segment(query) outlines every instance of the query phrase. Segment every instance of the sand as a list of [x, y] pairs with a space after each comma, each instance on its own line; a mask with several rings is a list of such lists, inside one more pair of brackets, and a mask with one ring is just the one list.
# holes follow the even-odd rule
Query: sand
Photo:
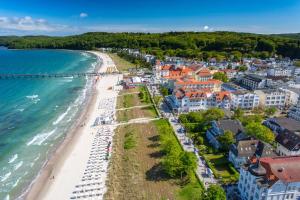
[[[95, 119], [102, 113], [98, 108], [99, 103], [105, 99], [110, 98], [116, 98], [119, 92], [113, 88], [122, 77], [122, 75], [109, 75], [101, 78], [94, 84], [93, 94], [85, 110], [80, 117], [80, 122], [72, 131], [72, 133], [67, 134], [65, 139], [51, 157], [30, 189], [25, 198], [30, 200], [37, 199], [49, 200], [58, 199], [70, 199], [76, 185], [80, 183], [89, 158], [89, 154], [91, 150], [93, 141], [98, 128], [98, 127], [93, 126]], [[98, 72], [106, 72], [116, 68], [112, 60], [108, 55], [98, 52], [93, 51], [92, 53], [98, 56], [103, 62]], [[114, 109], [116, 103], [114, 101]]]

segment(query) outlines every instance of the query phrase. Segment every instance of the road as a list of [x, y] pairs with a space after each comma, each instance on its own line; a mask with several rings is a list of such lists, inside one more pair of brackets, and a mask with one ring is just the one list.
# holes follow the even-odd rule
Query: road
[[[217, 180], [214, 177], [211, 170], [210, 170], [206, 164], [204, 159], [198, 154], [198, 150], [194, 145], [192, 140], [187, 136], [183, 126], [179, 123], [178, 117], [173, 114], [168, 107], [164, 102], [162, 102], [159, 107], [159, 109], [162, 115], [168, 119], [175, 133], [175, 134], [184, 150], [188, 152], [193, 152], [196, 156], [198, 160], [197, 163], [197, 168], [196, 173], [198, 177], [203, 183], [206, 189], [209, 185], [213, 184], [217, 184]], [[158, 89], [153, 86], [151, 87], [147, 87], [151, 94], [155, 93], [157, 94]], [[209, 172], [210, 176], [207, 172]]]

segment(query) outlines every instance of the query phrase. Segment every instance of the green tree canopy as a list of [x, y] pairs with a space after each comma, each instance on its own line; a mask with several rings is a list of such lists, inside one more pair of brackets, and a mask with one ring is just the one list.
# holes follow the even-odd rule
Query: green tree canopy
[[223, 82], [228, 82], [228, 78], [226, 74], [222, 72], [217, 72], [213, 74], [213, 79], [219, 80]]
[[223, 150], [228, 151], [231, 144], [235, 143], [235, 139], [233, 133], [230, 131], [226, 130], [222, 136], [221, 134], [218, 138], [218, 142], [219, 141], [221, 145]]
[[251, 122], [247, 124], [246, 129], [246, 134], [253, 136], [258, 139], [268, 143], [272, 143], [274, 141], [275, 137], [273, 133], [270, 129], [259, 123], [255, 122]]
[[244, 111], [240, 108], [238, 108], [234, 110], [234, 113], [233, 118], [236, 119], [240, 119], [238, 120], [242, 119], [243, 115], [244, 117]]
[[208, 200], [226, 200], [226, 194], [224, 190], [218, 185], [210, 185], [206, 192], [205, 198], [203, 199]]
[[225, 114], [223, 110], [218, 108], [211, 108], [207, 110], [206, 110], [203, 115], [206, 122], [209, 122], [215, 120], [219, 120], [223, 118]]
[[275, 107], [269, 107], [265, 109], [265, 113], [267, 116], [271, 116], [275, 114], [277, 110], [277, 108]]

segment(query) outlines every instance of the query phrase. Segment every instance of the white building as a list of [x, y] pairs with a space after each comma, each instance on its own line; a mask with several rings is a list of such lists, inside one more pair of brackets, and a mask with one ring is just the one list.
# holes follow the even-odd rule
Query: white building
[[259, 106], [259, 96], [252, 92], [240, 91], [235, 91], [237, 92], [232, 92], [231, 99], [231, 108], [234, 109], [240, 108], [243, 109], [252, 109]]
[[268, 84], [268, 79], [265, 78], [265, 77], [254, 74], [249, 74], [245, 76], [241, 79], [242, 86], [243, 85], [248, 88], [252, 90], [263, 88], [265, 88]]
[[267, 70], [267, 76], [274, 77], [288, 77], [292, 76], [292, 69], [290, 68], [271, 68]]
[[292, 118], [298, 121], [300, 121], [300, 98], [298, 102], [297, 104], [298, 105], [296, 105], [290, 109], [288, 113], [288, 117]]
[[294, 200], [299, 199], [300, 183], [300, 169], [299, 165], [300, 161], [300, 156], [295, 156], [293, 157], [276, 157], [272, 158], [268, 157], [258, 159], [253, 159], [251, 164], [247, 164], [242, 167], [240, 171], [240, 178], [238, 184], [238, 189], [242, 200], [287, 200], [285, 199]]
[[265, 107], [276, 107], [281, 108], [285, 106], [286, 104], [287, 99], [287, 95], [285, 91], [277, 89], [273, 89], [269, 90], [257, 90], [253, 91], [259, 96], [260, 106]]

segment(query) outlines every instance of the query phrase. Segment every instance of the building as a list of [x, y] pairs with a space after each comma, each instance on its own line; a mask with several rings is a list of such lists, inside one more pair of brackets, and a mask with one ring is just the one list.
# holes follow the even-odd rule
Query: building
[[252, 92], [244, 91], [235, 91], [237, 92], [232, 92], [231, 99], [231, 108], [234, 109], [240, 108], [243, 109], [248, 109], [252, 110], [254, 108], [259, 106], [259, 96], [256, 94]]
[[257, 140], [243, 140], [239, 141], [235, 144], [231, 145], [229, 153], [228, 160], [233, 164], [235, 168], [239, 170], [241, 166], [242, 166], [248, 162], [250, 158], [254, 156], [258, 158], [263, 157], [270, 157], [277, 156], [275, 152], [275, 151], [271, 145]]
[[212, 91], [213, 92], [220, 92], [221, 90], [221, 86], [222, 82], [218, 80], [211, 79], [206, 81], [199, 81], [192, 79], [178, 79], [174, 84], [174, 89], [175, 91], [181, 88], [183, 88], [186, 90], [206, 90], [208, 89]]
[[241, 80], [242, 85], [249, 89], [254, 90], [264, 88], [267, 86], [268, 81], [265, 77], [253, 74], [248, 74], [250, 75], [245, 75]]
[[206, 135], [207, 138], [209, 142], [214, 148], [218, 149], [222, 146], [221, 145], [218, 140], [218, 138], [219, 136], [224, 134], [226, 130], [227, 131], [231, 131], [235, 137], [236, 136], [239, 135], [239, 134], [244, 132], [244, 129], [240, 121], [236, 120], [226, 119], [227, 120], [212, 121], [211, 124], [211, 128], [207, 130]]
[[207, 81], [211, 79], [213, 79], [213, 75], [209, 69], [204, 67], [196, 71], [195, 78], [195, 80], [200, 81]]
[[276, 151], [278, 155], [288, 156], [299, 155], [300, 155], [300, 133], [298, 132], [288, 130], [284, 130], [277, 135], [275, 139], [276, 143]]
[[231, 108], [230, 107], [230, 93], [226, 91], [217, 92], [213, 92], [208, 89], [204, 90], [185, 90], [183, 88], [176, 90], [173, 95], [169, 97], [170, 101], [170, 105], [172, 105], [172, 109], [176, 112], [180, 113], [185, 112], [190, 112], [195, 111], [206, 110], [212, 107], [217, 107], [227, 109]]
[[294, 200], [299, 199], [300, 183], [300, 156], [296, 156], [292, 157], [266, 157], [258, 159], [253, 159], [252, 162], [243, 166], [240, 171], [240, 178], [238, 184], [238, 188], [240, 195], [240, 199], [245, 200], [283, 200], [287, 199]]
[[259, 97], [260, 106], [263, 107], [273, 107], [282, 108], [286, 106], [287, 96], [286, 92], [282, 90], [278, 89], [269, 89], [267, 90], [256, 90], [254, 91]]
[[270, 77], [288, 77], [292, 76], [292, 69], [290, 68], [281, 68], [277, 67], [275, 68], [271, 68], [267, 70], [267, 76]]
[[281, 117], [277, 117], [279, 118], [270, 118], [264, 121], [263, 124], [272, 130], [276, 135], [281, 132], [285, 130], [296, 131], [300, 131], [300, 122], [295, 120], [291, 118]]
[[300, 98], [298, 102], [298, 103], [290, 109], [288, 113], [288, 117], [294, 119], [298, 121], [300, 121]]
[[224, 70], [219, 70], [219, 72], [221, 72], [225, 73], [228, 79], [236, 78], [234, 77], [238, 74], [237, 70], [231, 69], [222, 69]]

